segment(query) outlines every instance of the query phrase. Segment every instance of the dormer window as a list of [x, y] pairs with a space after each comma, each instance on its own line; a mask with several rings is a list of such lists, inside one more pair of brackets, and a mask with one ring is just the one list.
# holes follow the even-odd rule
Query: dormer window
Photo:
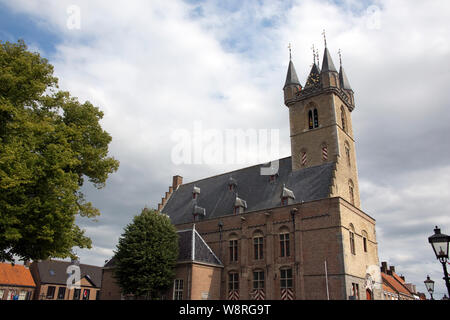
[[205, 208], [200, 207], [195, 204], [193, 207], [193, 211], [192, 212], [194, 219], [194, 221], [198, 220], [197, 217], [201, 216], [205, 217], [206, 216], [206, 212]]
[[234, 178], [230, 177], [230, 179], [228, 181], [228, 185], [229, 191], [236, 191], [237, 189], [237, 182]]
[[292, 204], [295, 199], [295, 197], [293, 191], [285, 187], [285, 185], [283, 185], [283, 187], [281, 197], [281, 206], [285, 206], [291, 204]]
[[200, 194], [200, 188], [195, 186], [194, 186], [192, 194], [193, 199], [197, 199], [199, 194]]
[[234, 214], [238, 214], [242, 213], [247, 209], [247, 205], [246, 201], [242, 199], [237, 196], [236, 197], [236, 198], [234, 206]]

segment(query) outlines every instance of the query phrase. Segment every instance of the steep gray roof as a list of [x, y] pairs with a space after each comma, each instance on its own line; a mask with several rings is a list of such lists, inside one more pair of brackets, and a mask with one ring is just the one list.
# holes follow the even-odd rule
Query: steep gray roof
[[[281, 205], [281, 197], [284, 183], [286, 188], [293, 192], [295, 198], [294, 203], [325, 198], [328, 196], [334, 168], [334, 163], [326, 163], [322, 165], [307, 168], [291, 172], [291, 157], [279, 159], [279, 168], [278, 175], [274, 181], [270, 181], [269, 176], [260, 174], [261, 164], [207, 178], [193, 182], [180, 185], [174, 192], [162, 210], [166, 214], [171, 218], [172, 223], [177, 224], [193, 222], [193, 206], [197, 205], [205, 209], [205, 217], [196, 217], [200, 220], [214, 218], [232, 214], [236, 198], [236, 191], [240, 198], [245, 199], [247, 206], [246, 212], [276, 207]], [[192, 195], [192, 188], [194, 184], [201, 188], [202, 192], [193, 202]], [[236, 190], [231, 191], [227, 185], [231, 176], [236, 180], [237, 184]]]
[[327, 48], [328, 47], [325, 47], [322, 65], [321, 72], [331, 72], [329, 71], [337, 72], [337, 71], [334, 65], [330, 54]]
[[179, 238], [179, 253], [178, 262], [200, 262], [222, 266], [224, 265], [221, 262], [199, 234], [195, 229], [190, 229], [177, 231]]
[[342, 88], [348, 90], [352, 90], [352, 89], [349, 83], [348, 79], [342, 66], [340, 68], [339, 77], [341, 85]]
[[[67, 268], [72, 264], [72, 262], [53, 260], [43, 260], [45, 261], [32, 262], [37, 265], [37, 270], [38, 270], [41, 283], [58, 284], [65, 285], [68, 278]], [[102, 267], [92, 266], [93, 265], [78, 264], [81, 274], [81, 278], [87, 277], [93, 284], [94, 286], [99, 288], [101, 287], [102, 273]]]
[[300, 85], [300, 83], [297, 76], [295, 68], [291, 59], [289, 62], [288, 70], [284, 87], [288, 86], [289, 85]]

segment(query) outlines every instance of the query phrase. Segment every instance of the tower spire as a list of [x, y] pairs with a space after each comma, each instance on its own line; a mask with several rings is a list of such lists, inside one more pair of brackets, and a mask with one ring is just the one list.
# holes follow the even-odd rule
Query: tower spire
[[327, 48], [327, 44], [326, 37], [325, 29], [323, 29], [322, 36], [323, 34], [325, 48]]

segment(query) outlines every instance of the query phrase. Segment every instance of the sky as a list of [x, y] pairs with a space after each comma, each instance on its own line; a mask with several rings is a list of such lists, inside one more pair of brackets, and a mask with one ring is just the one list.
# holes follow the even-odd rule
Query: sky
[[[273, 152], [257, 159], [249, 157], [247, 163], [211, 161], [174, 162], [174, 153], [182, 138], [193, 139], [199, 127], [203, 133], [224, 133], [228, 130], [253, 130], [257, 132], [278, 132], [277, 157], [290, 156], [288, 111], [283, 102], [283, 87], [289, 60], [288, 43], [292, 48], [292, 57], [300, 82], [304, 84], [312, 63], [312, 44], [317, 48], [321, 59], [324, 46], [322, 31], [326, 30], [327, 45], [335, 64], [339, 65], [338, 49], [342, 51], [342, 62], [355, 94], [356, 109], [351, 113], [355, 138], [362, 209], [376, 220], [379, 260], [392, 265], [422, 292], [426, 292], [423, 282], [428, 274], [436, 282], [435, 297], [440, 298], [446, 292], [441, 264], [437, 262], [427, 239], [437, 224], [444, 233], [450, 234], [450, 216], [447, 209], [450, 196], [450, 97], [446, 87], [450, 81], [450, 29], [447, 21], [450, 14], [450, 2], [398, 0], [358, 1], [351, 0], [333, 1], [212, 1], [192, 0], [150, 1], [0, 0], [0, 40], [13, 42], [23, 38], [31, 50], [38, 52], [54, 65], [60, 88], [69, 91], [81, 101], [90, 101], [105, 113], [101, 125], [111, 134], [110, 155], [120, 160], [120, 168], [108, 180], [105, 188], [98, 190], [89, 185], [82, 186], [86, 196], [102, 213], [97, 222], [86, 219], [76, 220], [93, 242], [92, 250], [76, 250], [82, 262], [101, 266], [111, 256], [124, 227], [145, 207], [155, 208], [172, 182], [172, 176], [179, 174], [188, 182], [276, 158]], [[233, 150], [247, 155], [249, 150]]]

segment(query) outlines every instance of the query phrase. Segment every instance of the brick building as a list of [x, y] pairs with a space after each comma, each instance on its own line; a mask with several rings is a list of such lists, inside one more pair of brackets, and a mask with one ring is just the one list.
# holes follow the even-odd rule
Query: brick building
[[[30, 270], [36, 284], [36, 290], [34, 296], [34, 300], [94, 300], [98, 299], [101, 286], [102, 274], [102, 268], [100, 267], [83, 264], [79, 264], [76, 260], [71, 262], [55, 260], [45, 260], [43, 261], [35, 261], [31, 263]], [[73, 288], [71, 289], [67, 287], [67, 281], [72, 271], [69, 267], [74, 265], [78, 266], [80, 271], [80, 277], [79, 288]]]
[[0, 300], [32, 300], [36, 285], [30, 272], [28, 265], [13, 265], [10, 263], [0, 263]]
[[[179, 300], [187, 299], [200, 300], [212, 299], [216, 300], [220, 299], [220, 284], [223, 265], [214, 253], [196, 230], [194, 225], [194, 228], [177, 231], [179, 238], [178, 242], [179, 246], [179, 253], [175, 269], [176, 279], [172, 288], [161, 297], [162, 299]], [[120, 288], [113, 275], [115, 266], [115, 259], [114, 257], [103, 266], [102, 281], [102, 285], [100, 297], [101, 300], [118, 300], [133, 299], [136, 297], [123, 295]]]
[[[339, 72], [335, 67], [327, 47], [325, 47], [321, 69], [314, 55], [314, 62], [304, 87], [300, 84], [292, 61], [290, 59], [284, 89], [284, 101], [289, 113], [291, 156], [271, 162], [270, 166], [261, 164], [184, 184], [181, 176], [175, 176], [172, 183], [158, 207], [159, 211], [169, 216], [179, 231], [194, 228], [223, 264], [220, 274], [220, 285], [210, 289], [219, 292], [220, 299], [383, 299], [374, 219], [361, 209], [354, 135], [352, 126], [351, 113], [355, 110], [354, 94], [341, 64]], [[184, 299], [199, 299], [189, 292], [197, 292], [196, 286], [202, 285], [200, 281], [196, 282], [193, 268], [186, 270], [187, 274], [179, 274], [174, 284], [174, 291], [181, 278], [191, 278], [191, 285], [182, 289]]]
[[381, 270], [383, 295], [384, 300], [421, 300], [420, 294], [416, 292], [416, 286], [411, 283], [406, 283], [405, 277], [396, 273], [394, 265], [388, 268], [387, 262], [382, 262], [381, 266]]

